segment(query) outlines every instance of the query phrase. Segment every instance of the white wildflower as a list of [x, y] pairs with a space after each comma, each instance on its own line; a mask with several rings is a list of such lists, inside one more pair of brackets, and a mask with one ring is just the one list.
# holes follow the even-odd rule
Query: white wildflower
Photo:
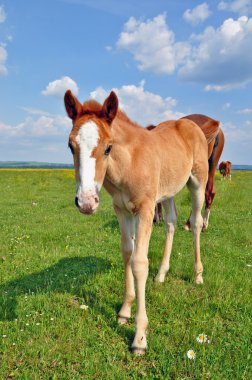
[[80, 305], [80, 309], [87, 310], [88, 308], [88, 306], [83, 304], [84, 305]]
[[203, 343], [207, 342], [208, 338], [207, 339], [207, 335], [206, 335], [202, 333], [203, 334], [201, 334], [196, 338], [199, 343]]
[[191, 360], [195, 360], [196, 356], [196, 353], [192, 350], [188, 350], [187, 353], [187, 357]]

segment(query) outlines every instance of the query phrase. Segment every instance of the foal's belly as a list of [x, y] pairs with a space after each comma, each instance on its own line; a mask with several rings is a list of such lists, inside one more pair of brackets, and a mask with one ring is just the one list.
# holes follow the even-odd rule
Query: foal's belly
[[159, 202], [167, 198], [169, 198], [173, 197], [183, 189], [187, 183], [189, 178], [190, 178], [191, 172], [191, 171], [187, 170], [182, 176], [181, 172], [179, 175], [172, 175], [160, 180], [160, 182], [156, 201]]

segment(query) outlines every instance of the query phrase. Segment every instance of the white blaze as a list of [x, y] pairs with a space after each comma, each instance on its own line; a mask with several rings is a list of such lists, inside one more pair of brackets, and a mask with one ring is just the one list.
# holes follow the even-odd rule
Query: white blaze
[[95, 192], [96, 185], [94, 180], [95, 176], [95, 171], [96, 159], [91, 156], [93, 150], [98, 144], [99, 135], [98, 128], [95, 122], [91, 121], [86, 122], [88, 123], [83, 124], [80, 128], [78, 133], [76, 137], [76, 141], [79, 145], [80, 149], [80, 168], [79, 166], [80, 181], [77, 192], [79, 193], [80, 191], [84, 193], [90, 191]]

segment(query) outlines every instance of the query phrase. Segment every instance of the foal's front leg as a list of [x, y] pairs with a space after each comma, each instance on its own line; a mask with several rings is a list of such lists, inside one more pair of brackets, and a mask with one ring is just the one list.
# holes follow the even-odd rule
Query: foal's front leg
[[132, 256], [131, 263], [132, 269], [136, 284], [137, 294], [137, 308], [135, 320], [136, 333], [132, 345], [132, 350], [134, 354], [141, 355], [145, 353], [147, 346], [146, 331], [148, 324], [145, 302], [145, 288], [148, 275], [148, 253], [149, 241], [152, 229], [152, 225], [154, 210], [154, 204], [152, 205], [146, 206], [140, 210], [136, 238], [136, 246]]
[[116, 212], [120, 227], [121, 233], [121, 248], [124, 265], [125, 274], [124, 293], [124, 301], [122, 306], [118, 314], [118, 324], [125, 324], [131, 316], [131, 307], [135, 297], [134, 280], [132, 272], [130, 259], [132, 254], [134, 250], [135, 228], [135, 218], [131, 214], [123, 212], [120, 208], [114, 205], [115, 212]]

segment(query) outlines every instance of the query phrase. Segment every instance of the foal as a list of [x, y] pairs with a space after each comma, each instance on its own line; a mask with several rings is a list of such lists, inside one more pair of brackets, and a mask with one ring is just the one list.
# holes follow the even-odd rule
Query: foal
[[[75, 203], [80, 212], [87, 214], [94, 214], [99, 204], [99, 194], [102, 184], [112, 197], [114, 208], [120, 225], [121, 235], [121, 247], [125, 270], [125, 284], [124, 301], [118, 316], [118, 323], [125, 324], [131, 315], [131, 306], [135, 296], [134, 280], [136, 285], [137, 301], [137, 307], [135, 321], [136, 331], [131, 350], [136, 354], [143, 354], [147, 348], [146, 331], [148, 323], [145, 304], [145, 288], [148, 275], [148, 249], [152, 226], [155, 205], [157, 201], [161, 201], [165, 211], [166, 237], [163, 260], [156, 278], [158, 282], [163, 282], [168, 269], [177, 214], [173, 197], [187, 184], [192, 194], [192, 211], [190, 219], [193, 236], [195, 255], [195, 263], [194, 267], [197, 285], [203, 283], [202, 273], [203, 269], [200, 256], [200, 235], [203, 223], [201, 213], [208, 174], [208, 147], [206, 138], [200, 128], [193, 122], [187, 119], [175, 121], [170, 121], [159, 124], [152, 133], [133, 122], [118, 107], [118, 98], [113, 91], [102, 105], [93, 100], [81, 104], [69, 89], [64, 98], [67, 113], [73, 122], [73, 127], [69, 137], [69, 146], [73, 154], [77, 187]], [[219, 129], [214, 120], [209, 123]]]

